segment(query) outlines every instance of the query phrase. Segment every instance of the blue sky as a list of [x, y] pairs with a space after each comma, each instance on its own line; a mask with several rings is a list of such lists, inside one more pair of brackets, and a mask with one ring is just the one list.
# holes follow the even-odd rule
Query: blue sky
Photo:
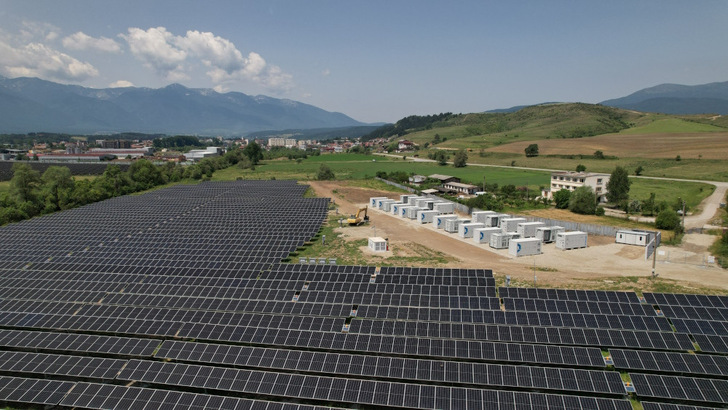
[[599, 102], [662, 83], [697, 84], [728, 81], [728, 1], [463, 1], [453, 2], [418, 0], [358, 1], [196, 1], [0, 0], [0, 74], [9, 77], [27, 76], [97, 88], [128, 85], [157, 88], [176, 82], [187, 86], [288, 98], [343, 113], [364, 122], [395, 121], [407, 115], [447, 112], [471, 112], [551, 101]]

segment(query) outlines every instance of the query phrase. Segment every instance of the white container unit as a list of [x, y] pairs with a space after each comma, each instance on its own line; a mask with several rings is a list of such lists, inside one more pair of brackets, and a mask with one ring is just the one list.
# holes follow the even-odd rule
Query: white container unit
[[505, 218], [500, 220], [500, 224], [501, 230], [506, 233], [516, 233], [518, 224], [526, 222], [526, 218]]
[[431, 210], [432, 209], [429, 204], [433, 203], [435, 201], [431, 198], [426, 198], [428, 197], [424, 198], [420, 198], [415, 201], [415, 205], [422, 208], [427, 208]]
[[537, 228], [536, 233], [536, 238], [540, 239], [544, 243], [551, 243], [555, 241], [556, 237], [559, 232], [563, 232], [566, 230], [560, 226], [551, 226], [549, 227], [543, 227]]
[[407, 194], [404, 194], [400, 195], [400, 202], [402, 202], [404, 204], [409, 204], [410, 197], [411, 198], [415, 198], [419, 197], [417, 195]]
[[459, 225], [458, 230], [458, 236], [465, 238], [472, 238], [474, 235], [476, 229], [485, 227], [482, 223], [470, 222], [472, 223], [464, 223]]
[[369, 249], [375, 252], [383, 252], [387, 250], [387, 244], [386, 240], [380, 237], [370, 237], [368, 240], [368, 245]]
[[467, 223], [472, 222], [468, 219], [465, 219], [459, 218], [457, 219], [452, 219], [445, 221], [445, 226], [444, 230], [447, 232], [451, 233], [455, 233], [459, 231], [459, 226], [464, 223]]
[[416, 206], [406, 205], [407, 206], [403, 206], [399, 207], [399, 212], [398, 216], [403, 217], [401, 218], [406, 218], [408, 214], [408, 210], [414, 208], [414, 209], [418, 209]]
[[446, 224], [447, 219], [448, 220], [453, 220], [458, 219], [458, 216], [454, 214], [446, 214], [442, 215], [439, 215], [435, 218], [435, 222], [434, 222], [437, 229], [444, 229]]
[[390, 203], [390, 204], [396, 202], [394, 199], [390, 199], [389, 198], [385, 199], [381, 199], [377, 201], [377, 208], [383, 210], [385, 209], [385, 204]]
[[482, 243], [489, 244], [491, 235], [497, 233], [503, 232], [497, 227], [485, 227], [483, 228], [478, 228], [474, 230], [473, 238], [476, 243]]
[[423, 210], [418, 212], [417, 216], [417, 220], [421, 223], [431, 223], [435, 220], [434, 219], [439, 213], [438, 211], [430, 210]]
[[394, 215], [400, 215], [400, 209], [405, 206], [409, 206], [407, 204], [401, 203], [395, 203], [391, 205], [391, 213]]
[[534, 238], [522, 238], [520, 239], [514, 239], [510, 240], [508, 248], [509, 250], [509, 255], [517, 257], [533, 255], [537, 255], [542, 253], [542, 243], [540, 239]]
[[369, 207], [372, 208], [378, 208], [379, 199], [380, 200], [390, 199], [387, 197], [371, 197], [369, 200]]
[[544, 222], [524, 222], [518, 224], [516, 231], [520, 236], [522, 238], [533, 238], [536, 236], [536, 232], [538, 228], [545, 226]]
[[454, 212], [454, 204], [450, 202], [439, 202], [433, 204], [433, 209], [445, 214], [449, 214]]
[[648, 232], [636, 230], [619, 230], [616, 235], [616, 243], [628, 244], [633, 245], [641, 246], [645, 246], [651, 241], [653, 233], [652, 232]]
[[396, 205], [404, 205], [400, 202], [385, 202], [387, 201], [383, 202], [381, 210], [382, 210], [385, 212], [392, 212], [392, 207]]
[[426, 208], [416, 207], [409, 207], [411, 208], [407, 208], [405, 216], [409, 219], [417, 219], [418, 217], [418, 212], [420, 211], [427, 210]]
[[481, 223], [486, 223], [486, 217], [489, 215], [496, 215], [499, 213], [492, 211], [475, 211], [477, 212], [472, 212], [471, 217], [471, 218], [474, 222]]
[[559, 232], [556, 237], [556, 248], [564, 250], [583, 248], [587, 248], [587, 233], [579, 231], [574, 231], [572, 232]]
[[491, 248], [500, 249], [508, 249], [512, 234], [502, 232], [491, 234], [489, 244]]
[[496, 214], [494, 215], [486, 215], [485, 221], [485, 225], [488, 227], [500, 227], [501, 225], [501, 221], [504, 219], [512, 217], [510, 216], [512, 215], [504, 214]]

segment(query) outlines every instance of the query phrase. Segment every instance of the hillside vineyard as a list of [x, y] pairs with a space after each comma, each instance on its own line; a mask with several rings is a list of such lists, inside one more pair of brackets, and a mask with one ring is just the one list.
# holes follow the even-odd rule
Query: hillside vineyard
[[140, 195], [116, 198], [0, 228], [0, 405], [103, 409], [176, 408], [233, 409], [308, 409], [329, 407], [459, 409], [633, 409], [628, 395], [648, 410], [723, 406], [728, 400], [728, 297], [647, 293], [643, 299], [631, 292], [498, 288], [488, 269], [452, 269], [288, 264], [281, 261], [316, 235], [328, 216], [329, 198], [302, 198], [307, 186], [291, 181], [238, 181], [171, 187]]

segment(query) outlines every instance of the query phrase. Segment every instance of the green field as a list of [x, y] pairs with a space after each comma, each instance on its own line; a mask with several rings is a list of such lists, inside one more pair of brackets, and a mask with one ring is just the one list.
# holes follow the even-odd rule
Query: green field
[[688, 133], [711, 132], [725, 132], [727, 129], [718, 126], [683, 120], [683, 119], [656, 114], [649, 117], [652, 121], [644, 125], [629, 128], [621, 131], [620, 134], [653, 134], [676, 133]]
[[451, 166], [442, 166], [432, 163], [419, 163], [377, 156], [373, 156], [349, 154], [333, 154], [311, 157], [298, 163], [294, 160], [285, 160], [265, 161], [253, 171], [234, 168], [218, 171], [213, 175], [213, 180], [231, 179], [229, 174], [237, 175], [247, 179], [269, 179], [273, 176], [277, 179], [292, 179], [307, 180], [314, 179], [321, 164], [326, 163], [333, 171], [338, 179], [347, 179], [364, 180], [373, 178], [378, 171], [391, 172], [401, 171], [425, 175], [429, 175], [437, 173], [451, 175], [459, 177], [465, 182], [480, 184], [485, 179], [487, 183], [497, 183], [501, 186], [511, 184], [518, 186], [528, 186], [533, 189], [549, 184], [550, 176], [548, 172], [508, 169], [475, 167], [455, 168]]

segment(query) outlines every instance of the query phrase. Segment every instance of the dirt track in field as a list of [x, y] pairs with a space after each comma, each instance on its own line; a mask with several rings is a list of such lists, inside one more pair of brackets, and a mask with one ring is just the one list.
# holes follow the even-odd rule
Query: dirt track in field
[[[421, 224], [376, 210], [369, 210], [371, 224], [342, 229], [345, 236], [354, 239], [369, 237], [374, 235], [389, 238], [391, 245], [412, 242], [440, 251], [457, 259], [448, 267], [477, 268], [492, 269], [497, 277], [507, 275], [522, 282], [533, 282], [534, 272], [537, 277], [537, 283], [547, 282], [552, 287], [594, 287], [600, 285], [607, 285], [620, 276], [634, 276], [645, 277], [634, 285], [649, 287], [647, 279], [651, 273], [651, 262], [644, 259], [644, 248], [616, 244], [612, 237], [589, 236], [589, 248], [566, 251], [557, 250], [554, 244], [544, 245], [544, 254], [517, 258], [509, 257], [507, 250], [495, 250], [484, 244], [477, 244], [470, 239], [459, 238], [456, 234], [448, 234], [435, 229], [431, 224]], [[352, 214], [365, 205], [370, 197], [379, 196], [399, 199], [399, 194], [383, 191], [347, 186], [344, 181], [309, 181], [317, 196], [333, 198], [341, 214]], [[661, 278], [678, 280], [682, 286], [728, 288], [728, 271], [719, 268], [667, 263], [657, 263], [657, 272]], [[659, 248], [674, 255], [684, 251], [690, 254], [690, 250], [663, 246]]]

